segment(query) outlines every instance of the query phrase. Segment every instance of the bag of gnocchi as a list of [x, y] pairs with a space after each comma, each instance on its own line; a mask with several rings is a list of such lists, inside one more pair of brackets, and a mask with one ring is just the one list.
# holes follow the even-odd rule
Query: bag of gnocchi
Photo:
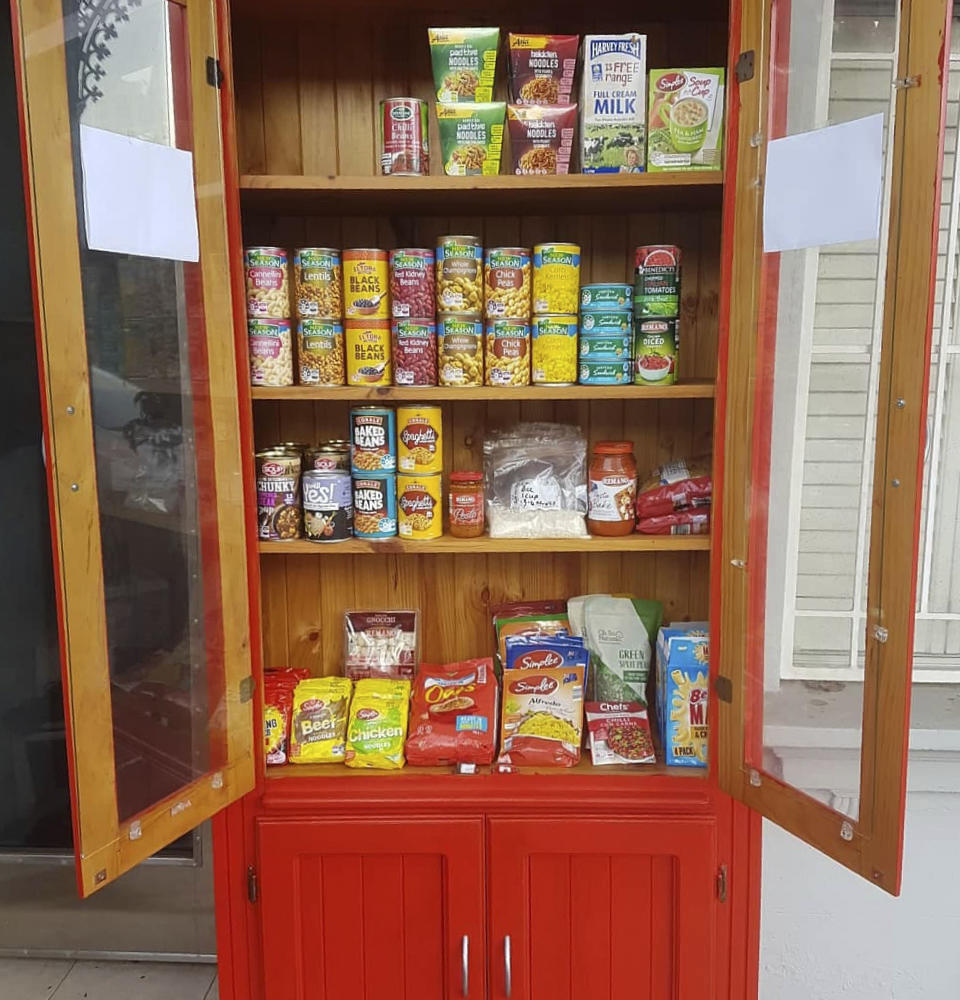
[[411, 681], [404, 679], [367, 678], [356, 683], [347, 732], [345, 763], [349, 768], [398, 769], [404, 766], [404, 745], [407, 732]]
[[344, 677], [322, 677], [300, 681], [294, 692], [291, 724], [290, 763], [326, 763], [344, 760], [347, 716], [353, 682]]

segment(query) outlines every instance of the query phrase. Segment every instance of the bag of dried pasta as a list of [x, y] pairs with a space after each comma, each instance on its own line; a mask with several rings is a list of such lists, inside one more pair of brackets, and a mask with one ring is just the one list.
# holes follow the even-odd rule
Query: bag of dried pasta
[[353, 683], [345, 677], [331, 676], [300, 681], [294, 692], [291, 726], [290, 763], [326, 763], [344, 760], [347, 717]]
[[347, 732], [345, 762], [349, 768], [398, 769], [404, 766], [404, 744], [406, 739], [411, 685], [408, 679], [367, 678], [356, 683]]
[[583, 666], [529, 669], [517, 668], [504, 673], [502, 704], [500, 765], [529, 766], [573, 766], [579, 763], [582, 733], [585, 670]]

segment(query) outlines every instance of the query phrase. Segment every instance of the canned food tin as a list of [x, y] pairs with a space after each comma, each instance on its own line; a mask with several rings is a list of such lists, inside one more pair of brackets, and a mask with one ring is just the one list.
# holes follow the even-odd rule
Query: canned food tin
[[300, 442], [294, 442], [284, 442], [271, 446], [270, 450], [277, 451], [285, 451], [295, 454], [299, 456], [303, 456], [309, 447], [306, 443]]
[[370, 472], [395, 472], [397, 467], [396, 438], [396, 416], [394, 410], [384, 407], [366, 406], [351, 409], [351, 468], [354, 474], [362, 474]]
[[405, 248], [391, 251], [389, 256], [390, 296], [393, 318], [433, 317], [435, 309], [435, 258], [433, 250], [422, 248]]
[[392, 474], [365, 474], [353, 476], [354, 535], [358, 538], [373, 540], [394, 537], [397, 533], [397, 509], [396, 476]]
[[530, 327], [524, 319], [489, 319], [486, 326], [485, 349], [485, 360], [486, 382], [487, 386], [524, 386], [530, 384]]
[[579, 383], [586, 385], [609, 385], [630, 384], [633, 376], [633, 364], [631, 358], [619, 359], [603, 359], [581, 360], [579, 367]]
[[632, 311], [633, 286], [628, 284], [612, 283], [583, 285], [580, 290], [580, 307], [582, 312], [601, 312]]
[[582, 360], [593, 360], [632, 359], [633, 349], [633, 337], [629, 334], [617, 334], [593, 336], [586, 336], [581, 332], [579, 340], [579, 355]]
[[264, 317], [283, 318], [290, 316], [287, 250], [277, 247], [247, 247], [244, 252], [246, 297], [248, 317], [260, 318]]
[[270, 449], [256, 453], [256, 480], [258, 511], [258, 534], [261, 539], [274, 541], [291, 540], [301, 537], [302, 515], [300, 504], [301, 459], [298, 454], [278, 449]]
[[386, 98], [380, 102], [380, 130], [381, 170], [384, 175], [429, 175], [428, 111], [426, 102], [420, 99], [405, 97]]
[[537, 314], [571, 314], [577, 312], [579, 299], [580, 247], [571, 243], [557, 242], [537, 245], [534, 249], [533, 262], [533, 311]]
[[481, 313], [483, 305], [483, 251], [479, 238], [471, 236], [444, 236], [439, 239], [436, 254], [436, 281], [437, 311], [443, 313], [458, 312]]
[[442, 470], [443, 461], [442, 446], [442, 412], [440, 406], [423, 406], [419, 407], [399, 407], [396, 414], [397, 426], [397, 464], [400, 472], [427, 475], [439, 474]]
[[298, 322], [298, 360], [299, 384], [306, 385], [340, 386], [345, 384], [344, 361], [344, 340], [342, 324], [337, 320], [304, 318]]
[[343, 540], [353, 535], [353, 515], [352, 482], [349, 472], [309, 470], [304, 472], [302, 480], [304, 533], [308, 540], [319, 542], [334, 542]]
[[438, 322], [438, 352], [439, 384], [447, 386], [481, 386], [483, 382], [483, 325], [479, 314], [472, 313], [442, 315]]
[[386, 320], [347, 320], [345, 324], [345, 339], [347, 384], [355, 386], [390, 385], [392, 376], [390, 344], [390, 323]]
[[347, 249], [342, 254], [343, 267], [345, 319], [389, 319], [388, 274], [388, 253], [379, 249]]
[[534, 384], [571, 385], [576, 382], [578, 370], [577, 343], [577, 316], [572, 314], [534, 316], [531, 324], [532, 356], [532, 380]]
[[631, 312], [586, 312], [581, 314], [580, 329], [581, 335], [593, 336], [598, 335], [614, 335], [621, 334], [628, 335], [632, 334], [633, 317]]
[[673, 245], [651, 245], [636, 248], [635, 261], [634, 311], [637, 318], [658, 317], [678, 317], [680, 307], [681, 249]]
[[440, 475], [401, 475], [397, 477], [398, 530], [401, 537], [416, 541], [433, 539], [442, 536], [442, 491]]
[[306, 449], [304, 456], [304, 468], [309, 469], [328, 472], [338, 470], [350, 473], [351, 467], [349, 442], [327, 442], [315, 447]]
[[531, 308], [531, 257], [529, 249], [513, 247], [490, 248], [486, 251], [484, 288], [485, 302], [485, 315], [489, 318], [507, 318], [529, 320]]
[[313, 247], [296, 249], [294, 257], [294, 278], [297, 316], [301, 318], [318, 318], [340, 320], [343, 312], [342, 289], [342, 269], [340, 251], [334, 248]]
[[293, 371], [293, 357], [290, 320], [284, 319], [268, 318], [260, 319], [251, 318], [247, 320], [251, 384], [255, 386], [290, 386], [294, 384]]
[[395, 386], [435, 386], [437, 382], [437, 339], [436, 324], [432, 319], [411, 318], [394, 320], [391, 329], [393, 377]]
[[657, 384], [662, 385], [674, 384], [677, 379], [679, 340], [679, 321], [675, 318], [663, 319], [637, 319], [634, 350], [634, 382], [639, 385]]

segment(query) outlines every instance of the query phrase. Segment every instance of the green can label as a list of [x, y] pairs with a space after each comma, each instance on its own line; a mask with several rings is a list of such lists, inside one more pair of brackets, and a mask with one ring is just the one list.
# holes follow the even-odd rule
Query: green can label
[[581, 334], [587, 336], [601, 335], [630, 334], [633, 321], [632, 312], [584, 312], [581, 316]]
[[668, 245], [637, 247], [635, 257], [634, 311], [638, 319], [650, 317], [675, 317], [679, 315], [680, 302], [681, 252], [679, 247]]
[[665, 385], [674, 384], [677, 380], [678, 356], [678, 319], [637, 319], [636, 325], [634, 353], [635, 365], [634, 383], [638, 385]]

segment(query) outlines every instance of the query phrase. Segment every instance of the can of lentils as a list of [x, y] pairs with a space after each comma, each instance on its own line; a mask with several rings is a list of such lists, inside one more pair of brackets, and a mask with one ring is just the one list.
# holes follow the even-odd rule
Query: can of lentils
[[342, 289], [342, 269], [340, 251], [334, 248], [314, 247], [296, 249], [294, 257], [294, 279], [297, 316], [301, 318], [318, 318], [340, 320], [343, 312]]
[[397, 477], [398, 532], [401, 537], [418, 541], [425, 541], [440, 537], [442, 533], [442, 491], [440, 475], [406, 475], [402, 474]]
[[250, 318], [247, 322], [251, 385], [258, 386], [284, 387], [294, 385], [291, 325], [289, 319], [267, 318]]
[[483, 251], [480, 240], [475, 236], [442, 236], [438, 241], [436, 256], [436, 283], [437, 311], [441, 313], [481, 313], [483, 305]]
[[284, 318], [290, 316], [287, 250], [279, 247], [247, 247], [244, 252], [244, 258], [247, 316], [254, 318]]
[[530, 327], [525, 319], [502, 319], [487, 319], [485, 343], [485, 381], [487, 386], [525, 386], [530, 384]]
[[396, 476], [392, 474], [367, 474], [353, 476], [354, 535], [358, 538], [373, 540], [386, 539], [397, 535], [397, 509]]
[[427, 175], [429, 171], [428, 110], [426, 101], [408, 97], [386, 98], [380, 102], [380, 154], [381, 170], [384, 175]]
[[636, 321], [634, 353], [635, 366], [634, 382], [638, 385], [669, 385], [677, 382], [679, 345], [679, 320], [675, 318], [638, 319]]
[[582, 312], [632, 312], [632, 306], [633, 286], [628, 284], [612, 283], [583, 285], [580, 290], [580, 308]]
[[351, 469], [349, 441], [329, 441], [314, 447], [307, 448], [304, 453], [304, 465], [305, 469], [331, 472], [338, 470], [349, 473]]
[[298, 363], [299, 385], [341, 386], [345, 384], [344, 357], [344, 337], [342, 324], [338, 320], [302, 318], [298, 324]]
[[302, 530], [302, 515], [300, 501], [301, 455], [282, 449], [270, 449], [256, 453], [256, 480], [258, 511], [258, 534], [260, 539], [271, 541], [285, 541], [299, 538]]
[[674, 245], [650, 245], [636, 248], [635, 255], [634, 311], [636, 319], [653, 318], [673, 318], [680, 315], [681, 249]]
[[369, 406], [364, 406], [351, 409], [351, 468], [354, 474], [362, 474], [372, 472], [395, 472], [397, 468], [396, 433], [396, 414], [392, 408]]
[[539, 244], [534, 247], [533, 262], [533, 313], [538, 314], [572, 314], [577, 312], [579, 303], [579, 283], [581, 248], [576, 244], [561, 242]]
[[334, 542], [343, 540], [353, 535], [353, 505], [351, 476], [348, 472], [309, 470], [303, 473], [302, 482], [304, 534], [308, 540], [318, 542]]
[[346, 378], [348, 384], [353, 386], [390, 385], [392, 377], [390, 334], [390, 321], [373, 319], [374, 320], [346, 320], [345, 325]]
[[573, 385], [578, 376], [577, 317], [574, 313], [534, 316], [531, 323], [532, 357], [532, 380], [534, 384], [551, 385]]
[[485, 259], [484, 282], [485, 315], [489, 319], [503, 318], [529, 320], [531, 309], [531, 255], [529, 249], [516, 247], [488, 248]]
[[345, 319], [377, 319], [384, 320], [389, 318], [388, 275], [388, 253], [379, 249], [350, 249], [342, 251]]
[[404, 248], [391, 251], [389, 258], [390, 298], [393, 318], [432, 317], [435, 311], [435, 254], [430, 248]]
[[398, 386], [435, 386], [437, 382], [437, 337], [436, 324], [433, 319], [419, 318], [394, 319], [391, 329], [393, 374], [394, 384]]

